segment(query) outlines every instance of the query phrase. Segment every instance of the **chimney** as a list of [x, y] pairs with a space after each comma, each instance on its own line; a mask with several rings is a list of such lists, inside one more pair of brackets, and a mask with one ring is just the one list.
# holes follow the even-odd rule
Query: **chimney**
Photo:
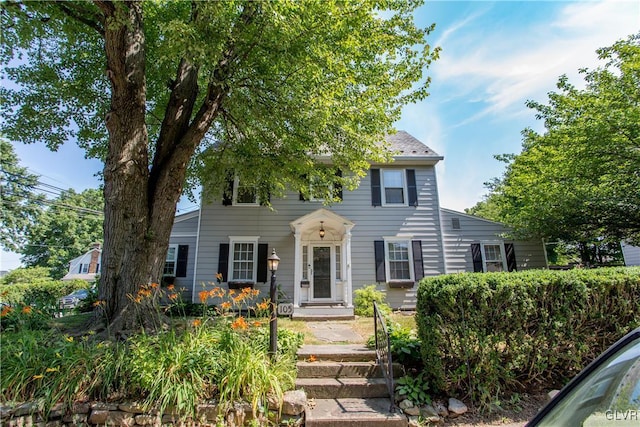
[[88, 272], [89, 274], [93, 274], [97, 273], [97, 267], [100, 261], [101, 255], [101, 244], [99, 243], [93, 243], [91, 246], [91, 252], [92, 250], [91, 257]]

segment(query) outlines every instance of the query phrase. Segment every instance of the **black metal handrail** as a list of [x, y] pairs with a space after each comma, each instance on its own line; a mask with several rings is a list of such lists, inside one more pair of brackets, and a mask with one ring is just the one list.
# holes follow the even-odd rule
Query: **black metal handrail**
[[394, 390], [393, 367], [390, 341], [385, 321], [376, 303], [374, 301], [374, 329], [376, 353], [377, 362], [381, 369], [385, 378], [390, 397], [391, 403], [390, 411], [395, 413], [395, 395]]

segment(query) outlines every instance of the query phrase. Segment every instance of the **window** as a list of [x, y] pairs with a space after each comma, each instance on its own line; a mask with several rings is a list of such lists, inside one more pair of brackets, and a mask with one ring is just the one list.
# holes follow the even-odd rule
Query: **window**
[[335, 272], [336, 280], [338, 281], [342, 280], [341, 265], [342, 265], [341, 260], [341, 246], [337, 245], [335, 247]]
[[258, 203], [257, 191], [255, 186], [249, 186], [241, 184], [238, 177], [236, 177], [234, 182], [233, 195], [233, 205], [249, 205], [256, 206], [260, 203]]
[[415, 169], [386, 169], [382, 170], [375, 168], [370, 169], [371, 189], [371, 198], [372, 206], [412, 206], [414, 207], [419, 205], [418, 195], [417, 175]]
[[231, 238], [229, 262], [229, 281], [234, 282], [256, 282], [257, 262], [257, 238]]
[[178, 250], [178, 245], [170, 245], [167, 252], [163, 273], [164, 276], [176, 276], [176, 270]]
[[88, 274], [89, 264], [82, 264], [82, 262], [79, 266], [79, 274]]
[[506, 269], [501, 244], [484, 244], [483, 246], [484, 256], [483, 254], [484, 264], [484, 271], [491, 272], [502, 271]]
[[411, 264], [409, 246], [410, 248], [409, 241], [386, 241], [386, 254], [387, 270], [389, 273], [388, 281], [408, 281], [412, 280]]
[[461, 228], [460, 219], [458, 218], [452, 218], [452, 229], [455, 230], [460, 230]]
[[404, 170], [382, 170], [382, 185], [383, 205], [406, 205], [405, 194], [405, 189]]
[[388, 283], [390, 287], [408, 288], [413, 286], [415, 282], [424, 277], [424, 262], [422, 250], [422, 242], [419, 240], [411, 240], [395, 237], [391, 237], [378, 241], [374, 241], [375, 273], [377, 282], [384, 282]]
[[471, 250], [474, 272], [488, 272], [511, 271], [517, 270], [517, 263], [513, 243], [493, 242], [483, 242], [481, 243], [475, 243], [471, 245]]
[[306, 245], [302, 246], [302, 281], [304, 281], [308, 282], [309, 280], [309, 272], [308, 247], [309, 246]]

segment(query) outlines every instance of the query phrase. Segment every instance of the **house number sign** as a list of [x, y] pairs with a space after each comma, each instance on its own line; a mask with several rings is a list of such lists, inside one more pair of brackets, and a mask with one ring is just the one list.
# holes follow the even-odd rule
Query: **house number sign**
[[293, 304], [291, 303], [285, 303], [283, 304], [278, 304], [277, 307], [277, 314], [280, 316], [291, 316], [293, 313]]

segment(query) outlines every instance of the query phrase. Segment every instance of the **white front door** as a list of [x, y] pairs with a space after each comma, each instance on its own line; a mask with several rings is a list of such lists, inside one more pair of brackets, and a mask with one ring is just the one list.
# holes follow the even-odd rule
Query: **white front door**
[[334, 265], [335, 253], [332, 246], [325, 246], [315, 245], [311, 247], [312, 270], [311, 279], [311, 292], [312, 300], [319, 301], [333, 300], [335, 278]]

